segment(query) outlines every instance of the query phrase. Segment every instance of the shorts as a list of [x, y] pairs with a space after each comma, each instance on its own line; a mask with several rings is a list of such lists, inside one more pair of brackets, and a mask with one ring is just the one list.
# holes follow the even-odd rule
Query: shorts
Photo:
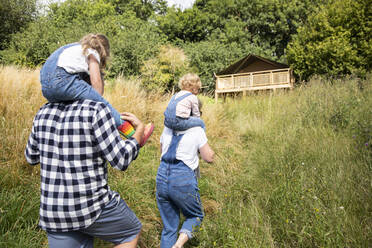
[[72, 248], [76, 247], [92, 248], [94, 237], [113, 243], [116, 245], [132, 241], [140, 232], [142, 225], [134, 213], [127, 205], [124, 200], [120, 198], [119, 203], [115, 197], [110, 201], [108, 202], [95, 222], [88, 227], [76, 231], [62, 232], [53, 232], [47, 231], [49, 247], [54, 248], [63, 248], [67, 247]]

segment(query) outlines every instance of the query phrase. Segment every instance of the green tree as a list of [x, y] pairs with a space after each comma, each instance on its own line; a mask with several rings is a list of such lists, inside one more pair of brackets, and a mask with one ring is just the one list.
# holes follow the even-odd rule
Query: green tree
[[120, 15], [126, 12], [131, 12], [135, 13], [136, 17], [141, 19], [143, 20], [147, 20], [155, 13], [156, 13], [161, 15], [166, 13], [167, 6], [167, 2], [164, 0], [108, 0], [115, 8], [116, 12]]
[[113, 76], [120, 74], [127, 76], [132, 75], [139, 75], [141, 67], [145, 61], [153, 57], [155, 57], [158, 52], [159, 47], [165, 43], [166, 37], [163, 36], [157, 27], [149, 22], [141, 20], [132, 16], [133, 17], [118, 16], [116, 19], [116, 27], [115, 32], [110, 37], [113, 56], [110, 69], [110, 75]]
[[91, 33], [102, 33], [108, 36], [111, 44], [111, 53], [112, 57], [108, 77], [113, 77], [120, 74], [127, 75], [138, 75], [140, 68], [144, 61], [157, 54], [158, 49], [164, 42], [165, 38], [153, 23], [137, 18], [134, 13], [129, 11], [122, 14], [118, 15], [113, 5], [107, 1], [103, 0], [69, 0], [64, 2], [50, 5], [50, 10], [45, 16], [30, 24], [28, 28], [21, 32], [14, 35], [10, 44], [9, 48], [1, 52], [4, 63], [16, 64], [34, 67], [42, 64], [55, 49], [65, 44], [79, 41], [84, 34]]
[[187, 55], [190, 61], [190, 65], [194, 70], [198, 74], [201, 79], [203, 87], [203, 91], [206, 93], [212, 93], [215, 88], [214, 74], [220, 71], [226, 67], [226, 66], [235, 61], [243, 55], [243, 51], [240, 49], [236, 43], [231, 44], [228, 46], [215, 40], [209, 41], [204, 41], [196, 43], [191, 43], [185, 44], [184, 48]]
[[48, 19], [52, 19], [53, 23], [56, 25], [60, 25], [59, 27], [67, 26], [73, 23], [79, 23], [87, 25], [91, 25], [93, 23], [98, 23], [107, 17], [116, 14], [115, 9], [113, 5], [109, 3], [105, 0], [68, 0], [61, 3], [54, 3], [49, 5], [50, 9], [48, 15]]
[[334, 0], [323, 7], [320, 12], [310, 17], [307, 25], [299, 29], [299, 33], [289, 45], [287, 51], [288, 61], [293, 67], [296, 74], [303, 80], [308, 80], [313, 74], [322, 74], [330, 76], [337, 76], [355, 73], [363, 77], [371, 68], [372, 62], [372, 43], [371, 36], [372, 32], [371, 9], [369, 0]]
[[168, 9], [166, 16], [158, 16], [157, 21], [159, 27], [162, 31], [168, 38], [169, 41], [194, 42], [198, 42], [205, 39], [210, 31], [205, 28], [205, 24], [208, 20], [206, 16], [199, 10], [195, 8], [189, 9], [182, 11], [177, 8], [173, 7]]
[[191, 71], [188, 59], [184, 53], [182, 49], [167, 45], [161, 47], [157, 56], [148, 60], [144, 62], [144, 64], [141, 68], [141, 72], [143, 77], [142, 82], [146, 89], [151, 90], [155, 90], [158, 92], [170, 92], [178, 89], [178, 81], [181, 76], [186, 73]]
[[19, 31], [27, 26], [31, 21], [35, 20], [36, 16], [36, 0], [0, 0], [0, 51], [7, 47], [11, 35]]
[[13, 35], [8, 48], [1, 53], [2, 58], [4, 63], [9, 63], [33, 67], [42, 64], [52, 52], [60, 46], [72, 42], [79, 41], [81, 37], [87, 33], [94, 32], [104, 32], [102, 22], [107, 23], [106, 19], [115, 13], [113, 6], [102, 0], [71, 0], [56, 4], [51, 4], [49, 12], [44, 16], [29, 24], [29, 25], [24, 31]]
[[[260, 48], [271, 58], [276, 59], [283, 59], [285, 49], [293, 34], [297, 34], [297, 28], [305, 23], [309, 14], [317, 10], [319, 4], [327, 0], [196, 0], [192, 8], [184, 11], [174, 9], [170, 9], [167, 14], [158, 19], [160, 29], [168, 36], [170, 41], [174, 41], [181, 40], [185, 42], [197, 42], [205, 40], [218, 40], [228, 45], [235, 41], [243, 50], [253, 46]], [[246, 49], [246, 53], [251, 52]]]

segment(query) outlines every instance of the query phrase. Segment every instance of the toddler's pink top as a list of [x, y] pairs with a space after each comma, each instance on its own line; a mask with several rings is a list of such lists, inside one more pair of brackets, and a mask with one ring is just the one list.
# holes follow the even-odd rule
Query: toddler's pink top
[[[187, 118], [191, 116], [200, 117], [200, 113], [199, 109], [198, 100], [196, 95], [192, 94], [179, 102], [176, 107], [176, 116], [184, 118]], [[177, 98], [185, 94], [190, 93], [191, 92], [184, 90], [179, 91], [181, 92], [176, 93], [175, 99], [176, 98]]]

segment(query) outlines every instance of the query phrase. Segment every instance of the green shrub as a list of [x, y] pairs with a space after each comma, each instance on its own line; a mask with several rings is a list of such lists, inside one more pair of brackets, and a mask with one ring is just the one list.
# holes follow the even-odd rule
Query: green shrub
[[156, 91], [161, 93], [170, 92], [177, 90], [179, 90], [178, 85], [178, 81], [181, 76], [186, 73], [190, 71], [188, 59], [182, 50], [175, 47], [168, 46], [161, 47], [159, 52], [157, 56], [144, 62], [144, 64], [141, 68], [142, 77], [143, 84], [146, 89]]
[[303, 80], [307, 80], [313, 75], [327, 75], [332, 77], [350, 74], [354, 74], [365, 77], [366, 73], [371, 69], [372, 61], [371, 30], [372, 26], [370, 19], [371, 14], [372, 14], [369, 1], [365, 0], [333, 0], [321, 8], [319, 12], [309, 17], [307, 24], [303, 27], [299, 28], [298, 35], [294, 37], [292, 42], [288, 45], [287, 52], [288, 61], [294, 69], [294, 72]]

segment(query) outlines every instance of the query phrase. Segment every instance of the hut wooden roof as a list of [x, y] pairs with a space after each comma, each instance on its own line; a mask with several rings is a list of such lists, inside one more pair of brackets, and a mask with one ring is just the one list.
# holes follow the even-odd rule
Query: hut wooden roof
[[223, 70], [215, 74], [218, 75], [224, 75], [242, 73], [270, 70], [289, 68], [289, 66], [285, 64], [276, 62], [256, 55], [250, 54], [236, 62]]

